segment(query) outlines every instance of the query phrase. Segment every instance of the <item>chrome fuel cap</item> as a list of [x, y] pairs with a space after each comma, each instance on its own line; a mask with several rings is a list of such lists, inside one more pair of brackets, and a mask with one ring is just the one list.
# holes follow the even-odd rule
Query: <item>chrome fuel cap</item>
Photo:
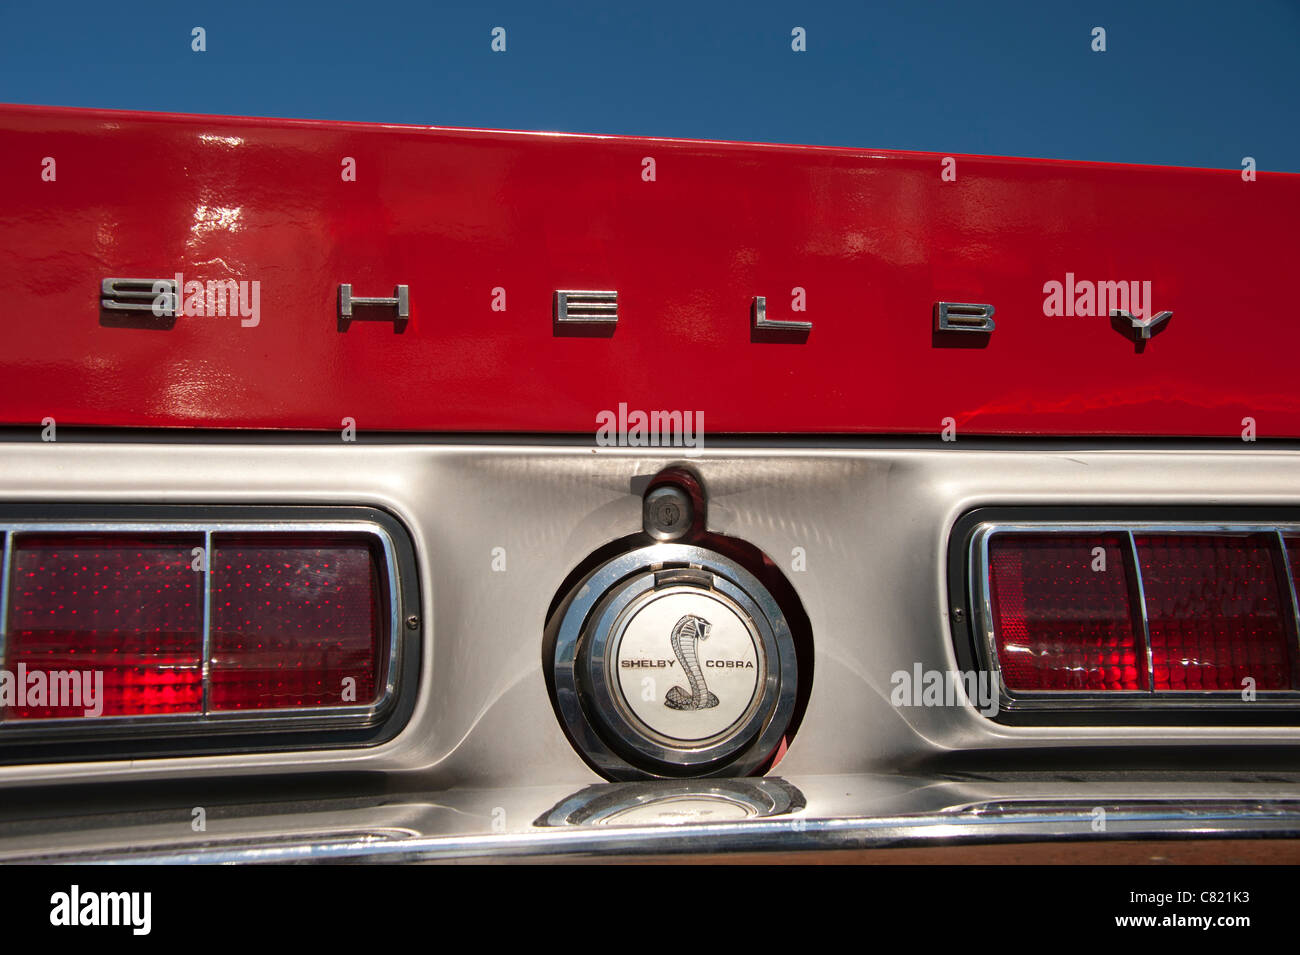
[[559, 618], [555, 644], [554, 676], [557, 707], [572, 739], [590, 761], [612, 778], [699, 775], [740, 775], [754, 771], [774, 752], [790, 720], [796, 695], [796, 660], [790, 630], [778, 603], [753, 575], [726, 557], [696, 545], [660, 544], [629, 552], [602, 565], [577, 586]]

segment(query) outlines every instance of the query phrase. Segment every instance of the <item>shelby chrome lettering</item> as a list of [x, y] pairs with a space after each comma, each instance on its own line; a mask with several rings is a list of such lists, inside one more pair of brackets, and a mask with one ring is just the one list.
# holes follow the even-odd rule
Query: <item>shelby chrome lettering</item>
[[996, 310], [992, 304], [983, 304], [944, 302], [936, 302], [933, 307], [933, 330], [937, 332], [992, 333], [996, 327], [993, 318]]
[[1149, 340], [1157, 327], [1164, 322], [1172, 317], [1172, 311], [1163, 311], [1146, 319], [1142, 319], [1125, 310], [1114, 310], [1111, 314], [1112, 319], [1125, 320], [1129, 323], [1131, 333], [1135, 340]]
[[[147, 311], [158, 317], [240, 315], [244, 327], [254, 327], [260, 323], [260, 283], [233, 280], [185, 281], [179, 272], [174, 279], [104, 278], [101, 284], [101, 307], [115, 311]], [[1151, 339], [1156, 330], [1174, 316], [1172, 311], [1151, 312], [1151, 281], [1075, 281], [1074, 273], [1066, 272], [1066, 280], [1045, 282], [1043, 313], [1047, 316], [1110, 316], [1116, 328], [1140, 342]], [[591, 326], [613, 328], [618, 324], [618, 291], [559, 290], [554, 293], [553, 315], [556, 326]], [[997, 309], [989, 303], [934, 302], [932, 309], [932, 328], [935, 333], [970, 333], [990, 335], [996, 327], [993, 317]], [[354, 314], [354, 306], [393, 307], [398, 328], [410, 317], [410, 285], [398, 284], [392, 297], [355, 296], [350, 282], [338, 285], [338, 316], [341, 328], [364, 315]], [[809, 332], [813, 323], [805, 320], [768, 319], [765, 296], [754, 296], [750, 309], [753, 332]], [[672, 430], [682, 435], [681, 424], [690, 432], [690, 412], [685, 412], [685, 420]], [[597, 418], [603, 431], [614, 423]], [[620, 418], [619, 434], [626, 433], [625, 419]], [[683, 440], [683, 446], [693, 447], [691, 440]]]
[[106, 278], [101, 281], [101, 307], [110, 311], [147, 312], [158, 318], [193, 317], [240, 317], [242, 327], [256, 327], [260, 322], [260, 282], [234, 279], [186, 280], [183, 273], [176, 273], [174, 277], [166, 279]]
[[[170, 279], [134, 278], [104, 278], [101, 283], [101, 307], [108, 310], [121, 311], [140, 311], [149, 312], [157, 316], [173, 316], [178, 295], [176, 283]], [[163, 311], [156, 310], [155, 306], [160, 295], [167, 296], [161, 303]]]
[[558, 290], [554, 293], [553, 306], [554, 323], [562, 325], [583, 325], [616, 326], [618, 322], [618, 294], [616, 290], [587, 291], [579, 290]]
[[766, 312], [766, 296], [756, 296], [753, 300], [751, 307], [752, 328], [756, 331], [787, 331], [806, 332], [811, 330], [813, 322], [805, 320], [781, 319], [768, 319]]
[[392, 297], [353, 296], [351, 283], [339, 284], [339, 316], [341, 320], [350, 320], [359, 316], [354, 316], [354, 305], [367, 306], [391, 307], [396, 309], [396, 320], [401, 321], [409, 318], [409, 285], [400, 284], [396, 286]]
[[1140, 344], [1151, 339], [1154, 333], [1174, 315], [1172, 311], [1155, 312], [1152, 306], [1152, 281], [1104, 281], [1076, 280], [1074, 272], [1067, 272], [1064, 282], [1053, 280], [1044, 284], [1043, 315], [1050, 317], [1096, 317], [1109, 316], [1114, 327]]

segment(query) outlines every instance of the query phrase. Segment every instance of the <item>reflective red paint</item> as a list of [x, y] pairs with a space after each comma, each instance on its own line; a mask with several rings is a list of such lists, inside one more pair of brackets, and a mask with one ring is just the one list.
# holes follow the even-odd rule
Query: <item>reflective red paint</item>
[[[1295, 327], [1286, 305], [1297, 254], [1300, 176], [1265, 172], [1244, 183], [1239, 172], [956, 156], [957, 181], [943, 182], [940, 155], [931, 154], [0, 106], [0, 291], [0, 422], [36, 426], [48, 416], [62, 425], [333, 429], [347, 416], [363, 430], [594, 432], [597, 413], [618, 407], [704, 412], [707, 432], [938, 432], [951, 417], [959, 434], [1240, 435], [1249, 416], [1262, 436], [1300, 436], [1300, 396], [1291, 385]], [[167, 329], [106, 321], [97, 303], [103, 277], [171, 277], [180, 271], [190, 278], [261, 282], [260, 323], [243, 328], [238, 318], [180, 317]], [[1044, 285], [1073, 275], [1087, 280], [1152, 282], [1152, 308], [1175, 316], [1141, 353], [1104, 318], [1044, 316]], [[556, 336], [551, 323], [554, 289], [618, 289], [620, 322], [610, 337]], [[931, 339], [931, 307], [939, 300], [995, 304], [997, 329], [984, 347], [938, 347]], [[337, 285], [347, 282], [357, 295], [391, 295], [395, 283], [410, 284], [411, 321], [399, 335], [391, 322], [360, 321], [338, 328]], [[769, 319], [808, 318], [814, 327], [804, 343], [751, 341], [750, 302], [764, 295]], [[806, 290], [807, 312], [791, 313], [792, 289]], [[356, 160], [356, 182], [342, 181], [344, 157]], [[643, 157], [655, 158], [656, 181], [642, 180]], [[56, 181], [41, 180], [43, 158], [55, 159]], [[492, 310], [496, 288], [505, 289], [505, 311]]]

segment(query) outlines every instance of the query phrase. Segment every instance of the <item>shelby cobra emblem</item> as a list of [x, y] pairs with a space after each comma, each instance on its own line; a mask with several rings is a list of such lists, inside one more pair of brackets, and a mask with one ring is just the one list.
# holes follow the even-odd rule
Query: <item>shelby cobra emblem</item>
[[666, 706], [679, 710], [696, 710], [715, 707], [719, 704], [719, 698], [708, 690], [698, 655], [698, 641], [707, 639], [712, 624], [701, 617], [689, 614], [682, 617], [673, 628], [670, 640], [672, 648], [690, 683], [690, 692], [679, 686], [673, 686], [668, 692], [664, 701]]
[[567, 591], [549, 625], [555, 706], [575, 747], [602, 773], [617, 780], [649, 776], [743, 775], [760, 766], [780, 742], [795, 705], [797, 667], [791, 635], [780, 606], [762, 584], [740, 565], [705, 547], [664, 542], [630, 551], [599, 565]]

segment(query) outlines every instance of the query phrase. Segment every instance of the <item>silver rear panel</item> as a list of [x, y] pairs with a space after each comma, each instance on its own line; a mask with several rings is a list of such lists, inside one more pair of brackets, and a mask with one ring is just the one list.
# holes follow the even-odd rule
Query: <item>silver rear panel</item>
[[[915, 667], [944, 671], [957, 668], [947, 624], [945, 566], [948, 531], [961, 513], [984, 504], [1300, 504], [1300, 454], [1288, 451], [964, 450], [708, 449], [687, 459], [654, 451], [537, 445], [0, 443], [0, 497], [9, 502], [368, 504], [389, 510], [411, 530], [417, 552], [426, 611], [420, 697], [409, 723], [392, 741], [371, 748], [0, 767], [0, 784], [367, 769], [429, 786], [577, 786], [598, 781], [560, 731], [543, 679], [541, 641], [547, 608], [564, 576], [594, 549], [641, 526], [639, 482], [667, 465], [688, 460], [708, 489], [710, 529], [749, 540], [783, 567], [809, 614], [815, 643], [815, 672], [808, 712], [779, 771], [783, 774], [880, 773], [961, 751], [968, 767], [981, 751], [1060, 751], [1073, 747], [1224, 747], [1300, 741], [1300, 727], [1212, 726], [1001, 726], [968, 707], [896, 707], [890, 703], [891, 673]], [[795, 547], [806, 552], [806, 571], [790, 570]], [[494, 548], [504, 548], [505, 570], [493, 570]]]

